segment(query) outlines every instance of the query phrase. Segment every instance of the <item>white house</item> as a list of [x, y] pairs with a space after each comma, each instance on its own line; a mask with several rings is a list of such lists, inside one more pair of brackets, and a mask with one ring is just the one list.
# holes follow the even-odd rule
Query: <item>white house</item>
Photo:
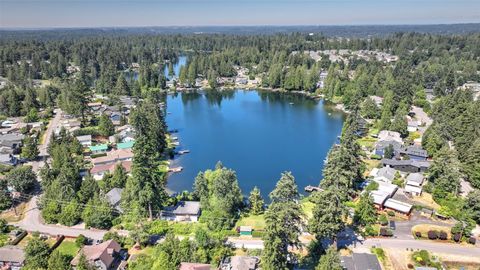
[[90, 135], [84, 135], [82, 136], [78, 136], [76, 137], [77, 139], [83, 147], [88, 147], [92, 145], [92, 136]]
[[419, 173], [412, 173], [407, 176], [406, 180], [405, 191], [413, 195], [419, 196], [422, 192], [422, 186], [424, 181], [424, 177], [423, 174]]

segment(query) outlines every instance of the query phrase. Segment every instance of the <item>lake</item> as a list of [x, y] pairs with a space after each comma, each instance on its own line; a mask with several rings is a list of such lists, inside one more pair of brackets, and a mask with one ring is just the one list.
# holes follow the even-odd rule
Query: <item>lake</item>
[[215, 167], [216, 161], [222, 161], [223, 165], [236, 171], [240, 186], [244, 194], [248, 194], [254, 186], [258, 186], [265, 198], [273, 189], [283, 171], [291, 171], [296, 179], [300, 193], [308, 185], [317, 185], [322, 177], [321, 173], [326, 155], [341, 133], [344, 117], [343, 113], [339, 112], [319, 101], [312, 100], [300, 95], [276, 93], [263, 91], [238, 91], [209, 91], [193, 93], [179, 93], [167, 96], [167, 123], [170, 130], [175, 129], [179, 131], [173, 135], [179, 138], [180, 145], [176, 150], [189, 149], [190, 153], [179, 156], [172, 162], [172, 166], [180, 166], [184, 168], [182, 172], [173, 174], [169, 177], [167, 187], [176, 192], [193, 189], [194, 178], [200, 172]]

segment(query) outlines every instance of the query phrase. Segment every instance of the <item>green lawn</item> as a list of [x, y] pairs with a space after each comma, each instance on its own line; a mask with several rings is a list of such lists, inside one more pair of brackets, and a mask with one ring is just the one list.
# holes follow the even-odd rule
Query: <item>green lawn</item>
[[306, 199], [305, 199], [301, 201], [301, 206], [306, 218], [309, 219], [313, 216], [313, 209], [315, 204]]
[[364, 146], [368, 148], [372, 148], [377, 140], [376, 138], [372, 138], [367, 137], [359, 139], [357, 141], [360, 146]]
[[236, 227], [241, 226], [250, 226], [255, 230], [264, 230], [265, 226], [265, 224], [264, 215], [262, 214], [260, 215], [250, 215], [239, 219], [236, 224]]
[[74, 241], [66, 240], [64, 240], [58, 247], [57, 249], [60, 253], [74, 257], [76, 255], [80, 248], [78, 247]]

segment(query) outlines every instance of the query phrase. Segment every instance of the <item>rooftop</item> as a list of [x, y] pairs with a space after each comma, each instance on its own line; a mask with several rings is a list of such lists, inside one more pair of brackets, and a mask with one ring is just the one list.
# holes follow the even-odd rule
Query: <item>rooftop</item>
[[126, 142], [118, 143], [117, 145], [117, 149], [129, 149], [133, 147], [134, 143], [134, 141], [128, 141], [130, 142]]
[[198, 201], [179, 201], [175, 206], [167, 207], [166, 206], [165, 211], [170, 212], [176, 215], [198, 215], [200, 211], [200, 202]]
[[414, 185], [419, 186], [423, 184], [424, 179], [424, 175], [420, 173], [412, 173], [408, 175], [406, 179], [407, 184], [412, 185]]
[[106, 144], [99, 144], [101, 145], [90, 146], [89, 149], [93, 152], [100, 151], [104, 151], [108, 149], [108, 145]]
[[23, 249], [17, 246], [11, 246], [7, 245], [0, 248], [0, 261], [5, 262], [10, 262], [22, 264], [24, 262], [25, 258], [25, 254]]
[[391, 199], [386, 199], [388, 200], [384, 203], [384, 207], [389, 208], [396, 211], [407, 214], [410, 213], [411, 209], [412, 209], [412, 205], [407, 203], [402, 202], [397, 200]]
[[120, 252], [120, 246], [115, 240], [109, 240], [97, 245], [87, 245], [82, 248], [72, 261], [71, 264], [75, 266], [78, 264], [82, 252], [86, 258], [88, 262], [93, 262], [97, 260], [101, 260], [107, 267], [108, 269], [114, 260], [114, 256], [113, 252]]
[[211, 269], [211, 265], [207, 264], [194, 263], [182, 262], [180, 265], [180, 266], [179, 270], [209, 270]]
[[378, 260], [376, 256], [372, 254], [362, 253], [353, 253], [352, 257], [348, 256], [341, 256], [341, 263], [344, 269], [349, 270], [382, 270], [382, 269]]

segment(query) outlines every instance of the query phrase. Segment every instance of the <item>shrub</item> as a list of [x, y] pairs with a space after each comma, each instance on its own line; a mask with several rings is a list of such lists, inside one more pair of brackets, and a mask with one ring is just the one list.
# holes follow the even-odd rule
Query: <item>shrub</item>
[[374, 154], [369, 157], [372, 159], [377, 160], [381, 160], [382, 158], [380, 155]]
[[473, 245], [477, 244], [476, 243], [476, 238], [475, 237], [471, 237], [468, 239], [468, 243], [472, 244]]
[[447, 240], [448, 238], [448, 234], [446, 232], [442, 231], [440, 231], [439, 235], [439, 239], [443, 240]]
[[258, 231], [254, 230], [253, 232], [252, 230], [252, 237], [256, 237], [260, 238], [263, 237], [264, 233], [264, 231]]
[[375, 228], [369, 225], [370, 226], [366, 226], [365, 229], [365, 234], [368, 236], [377, 236], [378, 234], [378, 233]]
[[76, 245], [79, 247], [80, 247], [84, 246], [87, 242], [88, 239], [82, 234], [80, 234], [75, 240]]
[[457, 233], [453, 235], [453, 239], [455, 242], [459, 242], [461, 239], [461, 235], [462, 237], [461, 233]]
[[417, 231], [416, 233], [415, 231], [415, 235], [417, 238], [421, 238], [422, 237], [422, 233]]
[[389, 237], [393, 236], [393, 233], [389, 228], [383, 227], [380, 230], [380, 235], [383, 236]]
[[383, 226], [384, 226], [388, 225], [388, 219], [386, 215], [384, 214], [383, 214], [379, 216], [379, 223]]
[[431, 230], [429, 231], [428, 232], [428, 237], [430, 240], [434, 240], [438, 239], [439, 236], [437, 231]]
[[388, 212], [388, 216], [393, 217], [395, 216], [395, 212], [393, 211], [388, 211], [387, 214]]

